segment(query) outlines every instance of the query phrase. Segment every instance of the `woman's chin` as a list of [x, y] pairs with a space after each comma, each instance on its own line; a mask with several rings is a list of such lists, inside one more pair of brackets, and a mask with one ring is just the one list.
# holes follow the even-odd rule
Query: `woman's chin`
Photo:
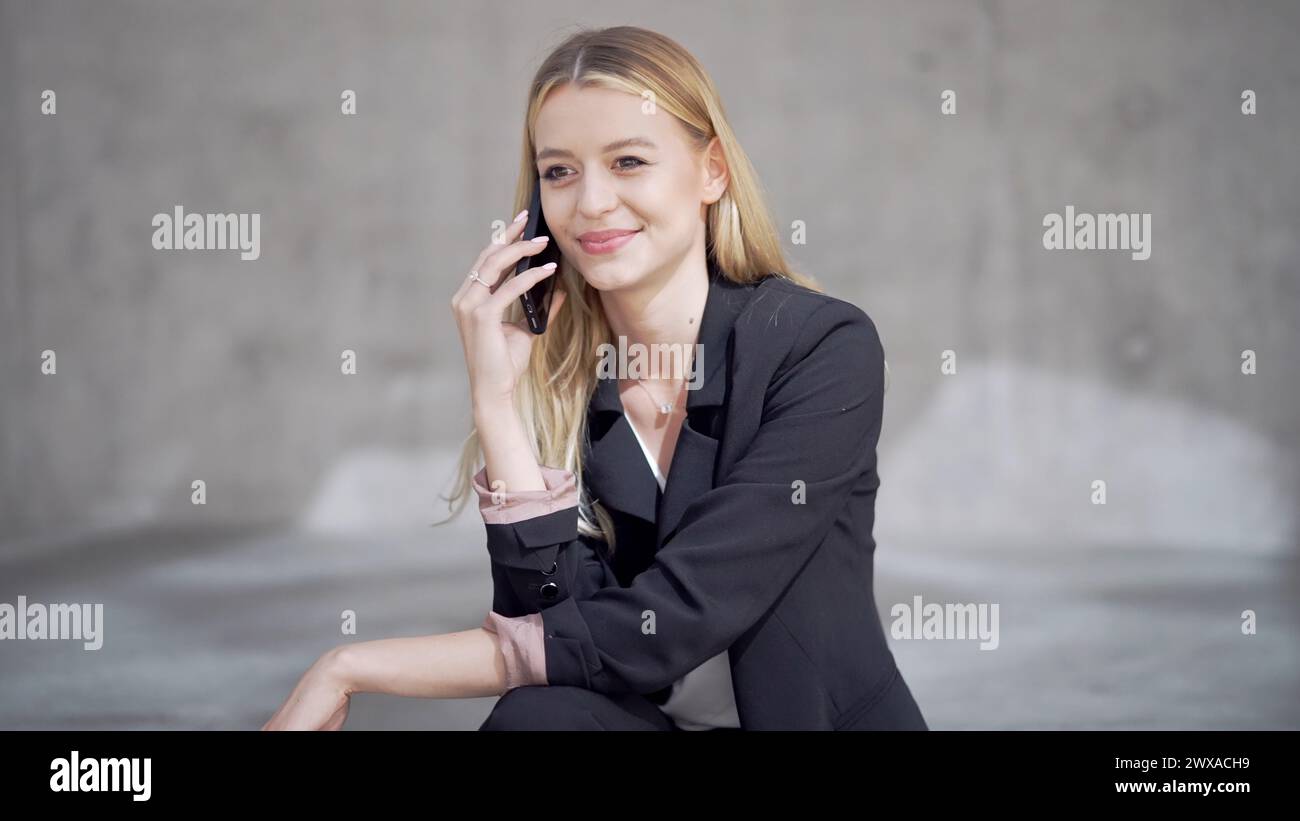
[[636, 285], [641, 279], [640, 269], [623, 264], [619, 265], [608, 265], [596, 264], [588, 267], [580, 273], [588, 285], [599, 291], [616, 291]]

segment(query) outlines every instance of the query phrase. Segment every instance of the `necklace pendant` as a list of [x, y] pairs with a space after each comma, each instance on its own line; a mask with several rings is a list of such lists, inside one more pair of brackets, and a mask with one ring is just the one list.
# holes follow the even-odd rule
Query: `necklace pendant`
[[661, 414], [670, 414], [674, 408], [673, 403], [670, 402], [661, 404], [659, 408]]

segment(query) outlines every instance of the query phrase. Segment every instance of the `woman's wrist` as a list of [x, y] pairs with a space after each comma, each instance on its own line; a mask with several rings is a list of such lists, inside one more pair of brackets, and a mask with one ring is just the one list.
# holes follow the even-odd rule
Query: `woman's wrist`
[[472, 413], [476, 422], [481, 418], [489, 420], [493, 420], [515, 415], [516, 414], [513, 395], [497, 396], [476, 395], [471, 394], [472, 406]]
[[349, 696], [358, 691], [357, 680], [354, 675], [354, 653], [350, 652], [355, 645], [338, 645], [325, 652], [322, 660], [324, 671], [327, 677]]
[[480, 447], [483, 452], [488, 480], [493, 491], [521, 492], [546, 490], [546, 485], [526, 429], [512, 403], [499, 399], [495, 401], [475, 402], [474, 416]]

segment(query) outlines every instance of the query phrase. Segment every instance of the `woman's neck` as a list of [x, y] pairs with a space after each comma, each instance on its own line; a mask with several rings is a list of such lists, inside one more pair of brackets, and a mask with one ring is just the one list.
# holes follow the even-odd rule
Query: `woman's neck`
[[[687, 355], [685, 365], [690, 366], [689, 355], [698, 338], [701, 320], [709, 290], [707, 266], [702, 259], [687, 264], [665, 277], [662, 284], [647, 283], [636, 289], [601, 292], [600, 296], [605, 314], [615, 338], [624, 337], [629, 345], [640, 344], [650, 351], [653, 344], [667, 344], [679, 346]], [[687, 374], [659, 374], [659, 378], [678, 379]]]

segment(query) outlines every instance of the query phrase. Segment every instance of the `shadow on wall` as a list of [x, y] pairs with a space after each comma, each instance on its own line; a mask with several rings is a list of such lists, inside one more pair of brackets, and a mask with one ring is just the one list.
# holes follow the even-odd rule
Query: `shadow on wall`
[[[450, 494], [459, 452], [446, 449], [398, 449], [373, 446], [345, 451], [325, 474], [296, 523], [303, 532], [323, 534], [358, 532], [377, 528], [396, 529], [430, 525], [447, 517], [450, 512], [440, 494]], [[476, 510], [476, 502], [472, 497], [461, 516]]]
[[[1300, 477], [1288, 449], [1227, 417], [1185, 402], [1140, 397], [1103, 384], [1008, 362], [966, 362], [958, 378], [948, 379], [897, 437], [884, 436], [881, 446], [877, 536], [917, 542], [1037, 542], [1211, 549], [1282, 555], [1295, 550]], [[1105, 482], [1105, 504], [1094, 504], [1096, 481]]]

